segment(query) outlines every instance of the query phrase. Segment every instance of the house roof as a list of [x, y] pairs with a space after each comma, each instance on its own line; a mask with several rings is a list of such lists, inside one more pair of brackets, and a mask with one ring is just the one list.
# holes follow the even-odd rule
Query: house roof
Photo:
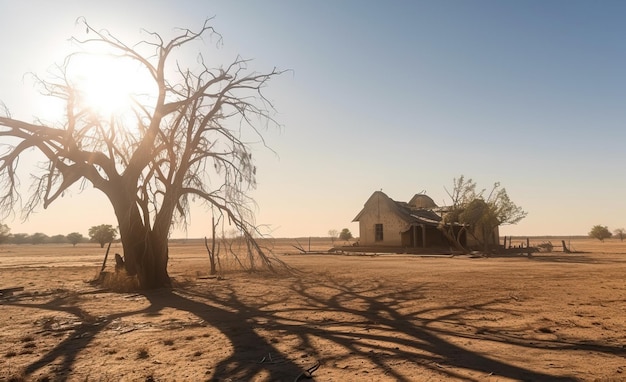
[[429, 209], [436, 208], [438, 207], [436, 203], [434, 202], [432, 198], [431, 198], [425, 194], [421, 193], [417, 194], [415, 194], [408, 203], [411, 206], [417, 208], [422, 208]]
[[[437, 206], [431, 198], [424, 194], [415, 194], [409, 203], [405, 202], [396, 201], [390, 198], [381, 191], [375, 191], [372, 195], [365, 204], [366, 204], [375, 197], [379, 197], [388, 202], [392, 210], [396, 212], [398, 216], [410, 224], [422, 224], [434, 226], [438, 225], [442, 218], [437, 213], [433, 211], [433, 208], [437, 208]], [[354, 221], [359, 221], [362, 215], [366, 210], [365, 206], [353, 220]]]
[[[442, 218], [430, 208], [425, 208], [415, 207], [409, 203], [394, 201], [400, 213], [408, 223], [417, 224], [438, 225]], [[426, 197], [432, 201], [427, 195]]]

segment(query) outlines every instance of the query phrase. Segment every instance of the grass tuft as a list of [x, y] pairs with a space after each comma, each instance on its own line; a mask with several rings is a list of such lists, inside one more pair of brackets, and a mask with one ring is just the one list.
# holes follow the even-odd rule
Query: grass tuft
[[109, 272], [101, 272], [96, 282], [96, 283], [103, 287], [111, 290], [115, 292], [135, 292], [139, 290], [139, 284], [138, 279], [134, 276], [129, 276], [124, 272], [117, 272], [113, 273]]
[[149, 353], [147, 349], [148, 348], [143, 347], [139, 349], [138, 350], [137, 355], [137, 359], [145, 359], [149, 358]]
[[13, 373], [9, 372], [8, 374], [0, 374], [0, 380], [10, 382], [24, 382], [28, 380], [24, 372], [17, 372]]

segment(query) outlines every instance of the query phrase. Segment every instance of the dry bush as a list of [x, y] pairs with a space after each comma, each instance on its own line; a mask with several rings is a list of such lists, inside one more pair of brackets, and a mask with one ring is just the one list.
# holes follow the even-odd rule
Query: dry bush
[[133, 292], [139, 290], [139, 283], [136, 277], [127, 275], [126, 272], [117, 272], [113, 273], [109, 272], [103, 272], [99, 274], [98, 280], [96, 280], [98, 284], [105, 288], [109, 289], [115, 292]]
[[552, 252], [554, 247], [554, 246], [549, 240], [548, 242], [544, 242], [540, 244], [537, 245], [537, 249], [538, 248], [540, 252]]
[[22, 370], [12, 370], [10, 366], [9, 365], [8, 369], [0, 372], [0, 381], [13, 382], [20, 382], [27, 381], [28, 379], [24, 371]]
[[[242, 255], [238, 261], [234, 255], [230, 254], [221, 254], [220, 257], [216, 275], [210, 275], [210, 269], [208, 266], [208, 259], [206, 263], [202, 261], [187, 262], [183, 264], [175, 264], [170, 269], [175, 276], [172, 277], [172, 283], [174, 287], [183, 289], [188, 286], [193, 284], [198, 278], [215, 278], [219, 280], [230, 274], [230, 276], [243, 273], [250, 274], [257, 274], [271, 276], [271, 275], [280, 274], [282, 269], [277, 269], [277, 274], [265, 268], [258, 267], [253, 270], [248, 269], [249, 266], [248, 259]], [[285, 271], [290, 271], [290, 269], [285, 269]]]
[[147, 348], [143, 347], [141, 348], [139, 348], [137, 352], [137, 359], [146, 359], [150, 356]]

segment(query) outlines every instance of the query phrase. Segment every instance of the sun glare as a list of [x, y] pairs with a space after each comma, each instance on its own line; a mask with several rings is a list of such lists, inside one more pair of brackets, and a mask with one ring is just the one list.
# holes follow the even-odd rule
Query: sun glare
[[141, 68], [139, 64], [127, 58], [116, 58], [104, 55], [93, 54], [75, 57], [74, 70], [75, 85], [81, 96], [81, 103], [104, 118], [114, 117], [122, 117], [130, 111], [133, 104], [131, 99], [145, 101], [157, 92], [146, 70]]

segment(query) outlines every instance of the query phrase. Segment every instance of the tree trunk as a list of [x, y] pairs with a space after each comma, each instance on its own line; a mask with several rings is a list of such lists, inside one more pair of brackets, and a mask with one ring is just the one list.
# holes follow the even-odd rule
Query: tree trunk
[[167, 238], [162, 238], [147, 229], [140, 232], [137, 230], [123, 236], [122, 243], [124, 251], [126, 263], [126, 269], [129, 275], [136, 275], [141, 289], [153, 289], [165, 287], [171, 287], [171, 281], [167, 272], [168, 256], [168, 251]]
[[208, 240], [205, 236], [205, 247], [207, 250], [209, 256], [210, 266], [210, 275], [214, 275], [218, 272], [216, 270], [215, 251], [215, 238], [212, 239], [212, 246], [213, 250], [210, 249], [208, 244]]
[[149, 226], [144, 224], [142, 217], [135, 205], [119, 198], [117, 203], [113, 203], [118, 220], [120, 235], [124, 253], [126, 271], [131, 276], [137, 276], [140, 289], [153, 289], [165, 287], [171, 287], [171, 281], [167, 272], [168, 256], [168, 233], [157, 230], [152, 230]]
[[212, 217], [212, 249], [209, 248], [206, 236], [205, 239], [205, 245], [207, 250], [209, 254], [210, 266], [210, 275], [214, 275], [217, 273], [216, 268], [216, 262], [215, 260], [217, 256], [219, 251], [219, 246], [216, 252], [216, 231], [219, 220], [217, 224], [216, 224], [214, 215]]
[[[463, 244], [462, 246], [459, 240], [455, 235], [453, 231], [454, 231], [454, 226], [449, 226], [441, 224], [440, 223], [437, 227], [444, 235], [448, 240], [450, 243], [454, 245], [456, 249], [464, 253], [468, 252], [466, 248], [464, 248]], [[451, 232], [448, 231], [448, 227], [450, 227]]]

